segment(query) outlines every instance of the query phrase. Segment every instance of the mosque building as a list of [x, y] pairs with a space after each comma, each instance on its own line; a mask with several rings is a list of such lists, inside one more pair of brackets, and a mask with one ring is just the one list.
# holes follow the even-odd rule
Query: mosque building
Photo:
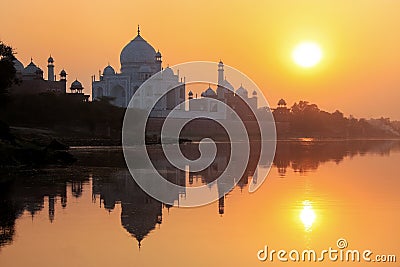
[[19, 85], [14, 85], [11, 92], [18, 94], [34, 94], [47, 92], [51, 92], [59, 94], [65, 94], [66, 92], [67, 73], [64, 69], [60, 72], [58, 81], [54, 71], [55, 66], [53, 57], [49, 56], [47, 64], [48, 72], [47, 80], [44, 79], [43, 75], [44, 73], [42, 69], [34, 63], [32, 57], [30, 63], [26, 67], [17, 59], [14, 60], [14, 66], [16, 70], [16, 74], [17, 78], [21, 81]]
[[[27, 95], [44, 93], [67, 94], [67, 74], [64, 69], [60, 70], [59, 78], [57, 81], [57, 75], [55, 75], [55, 69], [54, 60], [51, 54], [47, 61], [47, 80], [44, 79], [44, 73], [42, 69], [34, 63], [32, 57], [30, 63], [25, 67], [17, 58], [13, 61], [16, 72], [16, 76], [20, 83], [13, 85], [10, 91], [14, 94], [22, 94]], [[71, 85], [71, 93], [74, 93], [73, 96], [78, 96], [81, 100], [87, 101], [90, 95], [83, 95], [83, 87], [81, 83], [76, 79]]]

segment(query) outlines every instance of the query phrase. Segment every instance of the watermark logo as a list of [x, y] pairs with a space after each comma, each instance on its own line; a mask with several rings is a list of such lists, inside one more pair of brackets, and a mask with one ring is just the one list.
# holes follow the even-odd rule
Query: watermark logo
[[[124, 117], [122, 133], [122, 143], [125, 160], [132, 176], [140, 187], [151, 196], [166, 204], [177, 205], [177, 195], [185, 195], [185, 201], [181, 201], [179, 206], [193, 207], [207, 204], [221, 198], [235, 187], [241, 177], [247, 174], [251, 158], [255, 163], [254, 172], [250, 174], [252, 178], [248, 187], [250, 192], [257, 190], [266, 178], [274, 158], [276, 142], [276, 131], [271, 109], [262, 91], [243, 73], [220, 62], [190, 62], [166, 68], [147, 79], [134, 93], [130, 101]], [[186, 172], [202, 172], [217, 160], [218, 149], [217, 141], [213, 140], [213, 127], [211, 121], [218, 125], [227, 137], [224, 141], [228, 143], [230, 148], [229, 157], [224, 170], [218, 170], [219, 176], [210, 183], [194, 187], [189, 187], [173, 178], [173, 173]], [[197, 140], [200, 157], [194, 159], [186, 157], [180, 148], [182, 133], [194, 124], [190, 139], [209, 133], [208, 137]], [[165, 158], [161, 163], [167, 171], [163, 174], [150, 156], [146, 140], [151, 136], [162, 146]], [[198, 88], [200, 83], [206, 91], [195, 93], [189, 88]], [[226, 77], [234, 84], [242, 84], [236, 91]], [[218, 190], [209, 190], [216, 185]], [[258, 154], [254, 160], [253, 154]]]
[[301, 251], [294, 249], [289, 251], [281, 249], [282, 250], [277, 250], [271, 249], [267, 246], [257, 252], [257, 259], [263, 262], [267, 261], [272, 262], [276, 261], [281, 262], [323, 262], [325, 261], [338, 262], [386, 262], [391, 263], [396, 262], [396, 255], [392, 254], [376, 254], [369, 250], [348, 249], [348, 244], [347, 240], [343, 238], [339, 238], [336, 243], [336, 247], [330, 247], [326, 249], [318, 251], [311, 249], [306, 249]]
[[344, 249], [348, 247], [348, 245], [347, 240], [343, 238], [339, 238], [337, 241], [337, 247], [340, 249]]

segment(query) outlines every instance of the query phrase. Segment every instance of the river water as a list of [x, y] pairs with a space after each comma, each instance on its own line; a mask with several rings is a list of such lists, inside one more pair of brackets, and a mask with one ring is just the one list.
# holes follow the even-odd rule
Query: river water
[[[0, 188], [0, 266], [215, 266], [282, 266], [293, 264], [301, 266], [312, 265], [365, 265], [362, 259], [357, 263], [329, 260], [327, 253], [322, 261], [302, 263], [301, 254], [303, 250], [314, 250], [319, 258], [322, 250], [331, 248], [346, 253], [348, 249], [361, 251], [371, 250], [369, 265], [385, 265], [398, 266], [398, 263], [376, 263], [376, 256], [400, 255], [400, 143], [396, 141], [335, 141], [319, 142], [311, 140], [278, 142], [276, 154], [270, 173], [261, 188], [254, 193], [249, 193], [247, 189], [252, 175], [237, 178], [238, 183], [229, 194], [215, 202], [205, 206], [194, 208], [185, 208], [162, 204], [146, 195], [136, 184], [126, 169], [121, 149], [117, 147], [75, 147], [70, 151], [80, 160], [72, 166], [23, 171], [3, 176]], [[179, 184], [194, 186], [210, 182], [218, 172], [218, 167], [196, 174], [168, 171], [168, 176]], [[259, 251], [267, 248], [267, 255], [273, 250], [285, 250], [287, 259], [290, 251], [296, 250], [300, 252], [299, 262], [278, 260], [276, 253], [262, 262], [258, 258]], [[175, 204], [183, 203], [187, 197], [184, 192], [177, 192]], [[339, 250], [337, 242], [340, 238], [347, 242], [347, 247]], [[187, 145], [186, 150], [198, 153], [194, 145]], [[224, 162], [229, 155], [222, 153], [220, 162]], [[155, 161], [160, 150], [154, 149]], [[162, 172], [163, 164], [155, 164]]]

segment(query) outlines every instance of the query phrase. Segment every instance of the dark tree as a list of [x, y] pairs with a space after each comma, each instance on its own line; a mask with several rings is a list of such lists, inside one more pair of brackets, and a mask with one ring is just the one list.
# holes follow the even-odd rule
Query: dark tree
[[8, 88], [12, 86], [13, 83], [17, 82], [16, 75], [16, 70], [14, 66], [13, 60], [15, 59], [12, 47], [6, 45], [0, 41], [0, 108], [3, 108], [7, 102], [8, 98]]

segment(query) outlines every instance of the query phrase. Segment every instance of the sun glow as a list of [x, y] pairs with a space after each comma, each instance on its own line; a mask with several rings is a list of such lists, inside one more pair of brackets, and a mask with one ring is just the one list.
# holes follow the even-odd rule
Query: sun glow
[[300, 66], [305, 68], [309, 68], [314, 66], [320, 62], [322, 58], [322, 51], [320, 47], [317, 43], [311, 42], [305, 42], [298, 44], [294, 49], [292, 55], [292, 57], [295, 63]]
[[304, 226], [306, 231], [309, 231], [311, 228], [316, 218], [316, 215], [313, 209], [310, 201], [306, 200], [307, 201], [303, 201], [303, 209], [302, 209], [300, 214], [300, 218]]

